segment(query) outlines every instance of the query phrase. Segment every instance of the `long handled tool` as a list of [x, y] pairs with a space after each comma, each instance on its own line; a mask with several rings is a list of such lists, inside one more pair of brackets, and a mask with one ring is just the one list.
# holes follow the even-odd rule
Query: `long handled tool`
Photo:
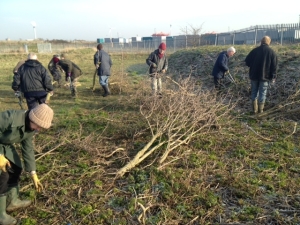
[[95, 84], [97, 71], [97, 67], [96, 69], [93, 77], [93, 82], [92, 91], [96, 90], [95, 89]]
[[22, 110], [23, 109], [24, 109], [22, 104], [23, 102], [22, 93], [20, 91], [16, 91], [15, 94], [16, 97], [18, 98], [19, 102], [18, 102]]
[[226, 76], [225, 76], [230, 82], [235, 83], [236, 83], [234, 79], [230, 73], [228, 72]]

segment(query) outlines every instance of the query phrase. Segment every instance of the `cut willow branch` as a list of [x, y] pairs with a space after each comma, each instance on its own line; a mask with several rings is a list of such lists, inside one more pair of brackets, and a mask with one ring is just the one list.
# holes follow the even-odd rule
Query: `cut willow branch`
[[169, 94], [160, 98], [156, 98], [152, 96], [145, 96], [142, 92], [140, 99], [142, 99], [140, 107], [140, 112], [144, 119], [149, 131], [149, 135], [151, 138], [145, 146], [137, 153], [135, 157], [131, 160], [122, 168], [117, 172], [117, 176], [122, 176], [127, 172], [149, 157], [155, 152], [159, 150], [158, 157], [158, 163], [161, 164], [168, 158], [172, 151], [176, 151], [180, 146], [189, 144], [189, 143], [193, 138], [202, 133], [208, 134], [213, 131], [211, 128], [216, 126], [222, 117], [227, 116], [233, 106], [230, 101], [229, 95], [224, 98], [216, 98], [216, 96], [210, 92], [199, 89], [199, 86], [195, 86], [189, 79], [185, 79], [177, 81], [173, 81], [169, 76], [168, 79], [170, 83], [169, 87], [173, 87], [173, 89], [167, 91]]

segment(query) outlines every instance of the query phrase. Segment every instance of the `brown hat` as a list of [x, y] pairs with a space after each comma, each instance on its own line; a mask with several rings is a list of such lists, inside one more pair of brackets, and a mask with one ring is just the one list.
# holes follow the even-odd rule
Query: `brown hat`
[[270, 45], [271, 41], [271, 38], [268, 36], [264, 36], [261, 40], [261, 44], [265, 44]]
[[98, 44], [97, 47], [98, 50], [100, 50], [104, 47], [103, 46], [102, 44]]
[[41, 104], [31, 109], [31, 111], [29, 113], [29, 117], [30, 121], [42, 128], [48, 129], [51, 125], [51, 124], [53, 117], [53, 110], [46, 104]]

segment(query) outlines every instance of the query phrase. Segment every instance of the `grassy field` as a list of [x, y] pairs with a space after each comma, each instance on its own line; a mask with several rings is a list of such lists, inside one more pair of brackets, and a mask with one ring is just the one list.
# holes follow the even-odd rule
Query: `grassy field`
[[[36, 135], [35, 142], [38, 175], [46, 190], [40, 194], [35, 192], [28, 175], [24, 172], [21, 182], [22, 198], [30, 198], [35, 202], [29, 208], [12, 213], [22, 225], [59, 224], [87, 225], [104, 224], [179, 224], [300, 224], [300, 213], [299, 176], [300, 170], [299, 123], [299, 62], [300, 50], [299, 46], [273, 46], [279, 57], [278, 79], [275, 86], [271, 87], [266, 105], [266, 113], [258, 118], [250, 114], [249, 81], [246, 67], [241, 63], [252, 47], [248, 46], [236, 46], [237, 52], [230, 62], [230, 70], [237, 84], [226, 82], [224, 90], [217, 95], [212, 89], [211, 69], [218, 53], [227, 47], [204, 47], [176, 52], [169, 56], [170, 69], [168, 74], [173, 80], [164, 79], [166, 90], [161, 102], [151, 97], [150, 80], [146, 75], [147, 67], [145, 60], [148, 54], [111, 54], [113, 62], [111, 82], [112, 95], [104, 99], [98, 81], [96, 90], [92, 92], [91, 88], [94, 71], [93, 60], [94, 49], [68, 51], [69, 58], [80, 66], [84, 74], [79, 78], [80, 84], [78, 98], [72, 99], [68, 88], [57, 88], [49, 104], [55, 111], [54, 125], [48, 130]], [[192, 117], [182, 117], [181, 111], [196, 117], [195, 113], [206, 115], [194, 128], [203, 127], [190, 141], [183, 142], [171, 151], [164, 162], [159, 161], [165, 150], [175, 141], [171, 140], [172, 135], [164, 133], [150, 145], [153, 147], [165, 142], [143, 161], [122, 176], [116, 176], [117, 172], [148, 144], [156, 131], [173, 115], [175, 119], [170, 123], [179, 125]], [[18, 61], [27, 57], [20, 54], [2, 54], [0, 72], [0, 110], [19, 109], [18, 101], [11, 88], [13, 75], [12, 70]], [[51, 58], [52, 54], [38, 54], [39, 59], [46, 67]], [[177, 132], [187, 131], [189, 126], [183, 125]]]

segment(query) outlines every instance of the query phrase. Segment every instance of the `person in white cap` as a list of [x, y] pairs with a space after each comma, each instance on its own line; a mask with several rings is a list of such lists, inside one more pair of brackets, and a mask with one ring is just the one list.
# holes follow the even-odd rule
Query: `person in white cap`
[[221, 79], [223, 79], [226, 74], [229, 73], [229, 69], [228, 64], [230, 56], [231, 58], [235, 53], [236, 51], [234, 47], [229, 47], [227, 50], [220, 53], [219, 54], [213, 68], [212, 75], [214, 78], [214, 84], [216, 89], [220, 89], [221, 85]]
[[22, 165], [21, 158], [17, 152], [14, 144], [19, 142], [21, 146], [22, 158], [24, 162], [26, 172], [30, 173], [35, 189], [39, 192], [43, 191], [43, 186], [39, 180], [36, 171], [36, 166], [33, 142], [33, 137], [36, 131], [50, 128], [54, 113], [52, 109], [46, 104], [41, 104], [28, 111], [22, 110], [8, 110], [0, 113], [0, 224], [5, 225], [16, 224], [17, 220], [6, 213], [17, 209], [26, 207], [31, 204], [31, 200], [19, 200], [19, 182], [22, 169]]

